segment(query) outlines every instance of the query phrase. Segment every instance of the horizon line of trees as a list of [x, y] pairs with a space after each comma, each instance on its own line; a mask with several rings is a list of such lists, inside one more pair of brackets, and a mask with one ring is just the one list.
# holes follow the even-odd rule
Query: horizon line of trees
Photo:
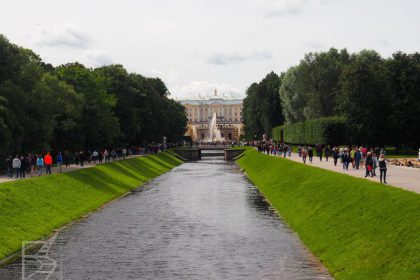
[[[402, 52], [395, 52], [390, 58], [382, 58], [375, 50], [363, 50], [357, 53], [350, 53], [345, 49], [339, 50], [332, 48], [328, 51], [309, 53], [296, 65], [291, 67], [284, 73], [278, 75], [273, 72], [269, 73], [261, 82], [252, 84], [247, 90], [244, 102], [244, 122], [247, 139], [259, 138], [264, 134], [271, 136], [272, 128], [284, 124], [296, 123], [325, 117], [338, 116], [346, 117], [347, 123], [346, 135], [351, 135], [352, 144], [366, 144], [404, 146], [417, 147], [420, 143], [420, 53], [407, 54]], [[270, 86], [275, 80], [277, 75], [277, 90], [275, 86]]]
[[107, 147], [145, 144], [153, 141], [160, 142], [165, 135], [169, 141], [179, 140], [184, 134], [187, 122], [183, 105], [169, 98], [169, 90], [160, 78], [148, 78], [136, 73], [130, 73], [121, 65], [109, 65], [93, 69], [76, 62], [55, 67], [42, 61], [40, 57], [32, 51], [10, 43], [6, 37], [0, 34], [0, 158], [11, 153], [22, 153], [51, 150], [60, 151], [67, 150], [71, 151]]

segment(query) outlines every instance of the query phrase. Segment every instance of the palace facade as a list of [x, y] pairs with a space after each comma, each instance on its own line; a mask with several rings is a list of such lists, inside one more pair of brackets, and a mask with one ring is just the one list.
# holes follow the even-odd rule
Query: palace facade
[[186, 135], [191, 136], [194, 141], [206, 141], [209, 137], [210, 124], [212, 120], [214, 113], [216, 113], [216, 119], [217, 128], [220, 130], [222, 138], [226, 140], [234, 140], [238, 141], [241, 135], [243, 135], [243, 125], [242, 121], [243, 115], [242, 111], [243, 109], [243, 100], [223, 97], [219, 97], [216, 90], [214, 96], [210, 97], [184, 100], [178, 100], [185, 108], [185, 110], [188, 120], [187, 130]]

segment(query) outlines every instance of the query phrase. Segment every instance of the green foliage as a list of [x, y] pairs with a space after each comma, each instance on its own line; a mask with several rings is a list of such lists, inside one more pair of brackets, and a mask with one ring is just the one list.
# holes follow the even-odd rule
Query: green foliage
[[333, 48], [327, 52], [313, 53], [306, 54], [297, 66], [291, 68], [286, 72], [280, 88], [280, 93], [282, 105], [284, 109], [284, 115], [287, 123], [300, 122], [309, 119], [338, 115], [338, 94], [340, 90], [339, 81], [343, 69], [350, 57], [346, 49], [339, 51]]
[[389, 103], [391, 104], [392, 109], [387, 117], [388, 127], [392, 127], [392, 133], [389, 134], [390, 138], [389, 142], [398, 146], [402, 143], [409, 144], [413, 143], [420, 144], [420, 128], [419, 130], [420, 117], [420, 53], [408, 54], [397, 52], [391, 58], [386, 61], [387, 74], [388, 78]]
[[21, 248], [21, 242], [25, 240], [38, 240], [48, 235], [54, 230], [72, 221], [80, 218], [111, 200], [142, 185], [147, 181], [161, 174], [182, 163], [179, 159], [167, 153], [159, 153], [159, 154], [99, 165], [95, 167], [60, 174], [0, 184], [0, 260]]
[[341, 112], [347, 119], [351, 127], [351, 143], [357, 144], [382, 145], [386, 144], [386, 138], [389, 133], [387, 130], [388, 125], [386, 121], [391, 109], [386, 88], [385, 63], [383, 59], [374, 51], [365, 50], [356, 55], [352, 55], [349, 63], [343, 72], [341, 80], [340, 107]]
[[420, 275], [420, 244], [419, 235], [420, 225], [418, 217], [420, 210], [420, 195], [415, 193], [330, 171], [293, 162], [286, 159], [267, 156], [249, 149], [237, 162], [282, 217], [299, 236], [303, 242], [322, 262], [337, 280], [408, 279], [419, 279]]
[[284, 142], [284, 136], [283, 138], [284, 129], [284, 125], [280, 126], [278, 126], [273, 128], [272, 133], [272, 138], [274, 141], [283, 142]]
[[254, 83], [247, 89], [246, 94], [247, 95], [243, 103], [243, 121], [245, 129], [245, 134], [248, 139], [259, 138], [264, 134], [270, 136], [272, 128], [275, 126], [283, 123], [282, 111], [278, 92], [280, 85], [281, 77], [271, 71], [263, 80], [258, 83]]
[[[345, 50], [331, 49], [327, 52], [311, 53], [305, 55], [298, 65], [292, 67], [284, 74], [279, 93], [286, 123], [298, 123], [317, 118], [340, 115], [346, 117], [349, 125], [348, 142], [358, 145], [380, 145], [391, 144], [398, 147], [405, 145], [417, 147], [420, 142], [420, 131], [415, 127], [420, 119], [420, 93], [418, 89], [420, 85], [420, 53], [406, 54], [398, 52], [388, 59], [383, 59], [377, 52], [370, 50], [364, 50], [358, 53], [350, 54]], [[259, 119], [256, 113], [255, 118]], [[388, 133], [392, 131], [397, 133]], [[337, 140], [333, 142], [341, 142]]]
[[343, 117], [332, 116], [334, 117], [327, 117], [309, 120], [302, 122], [284, 125], [273, 128], [273, 139], [277, 141], [283, 141], [292, 144], [309, 144], [313, 145], [318, 144], [344, 144], [348, 142], [348, 128], [346, 119]]
[[162, 141], [163, 135], [170, 139], [180, 139], [185, 131], [187, 120], [182, 105], [168, 98], [169, 92], [162, 80], [158, 78], [147, 78], [135, 73], [129, 73], [120, 65], [112, 65], [90, 70], [79, 63], [69, 63], [55, 68], [45, 63], [33, 52], [10, 43], [4, 36], [0, 35], [0, 146], [0, 161], [8, 154], [35, 152], [44, 152], [51, 149], [57, 151], [87, 149], [96, 149], [115, 146], [138, 145], [154, 141]]

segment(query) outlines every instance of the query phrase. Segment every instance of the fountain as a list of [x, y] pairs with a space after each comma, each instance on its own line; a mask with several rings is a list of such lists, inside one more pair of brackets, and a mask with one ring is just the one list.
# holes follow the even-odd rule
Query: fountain
[[217, 116], [215, 112], [210, 123], [209, 132], [209, 136], [207, 140], [207, 142], [211, 142], [224, 141], [224, 138], [222, 138], [221, 133], [221, 132], [217, 127]]

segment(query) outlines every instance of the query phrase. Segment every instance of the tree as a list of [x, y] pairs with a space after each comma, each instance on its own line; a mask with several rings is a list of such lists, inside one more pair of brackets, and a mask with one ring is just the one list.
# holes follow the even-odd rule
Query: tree
[[348, 62], [349, 55], [346, 49], [339, 51], [337, 49], [331, 48], [328, 52], [312, 53], [307, 53], [297, 66], [291, 68], [287, 71], [283, 85], [280, 90], [280, 94], [284, 110], [285, 118], [288, 123], [299, 122], [309, 119], [332, 116], [337, 115], [339, 110], [338, 105], [338, 98], [340, 91], [340, 86], [339, 82], [343, 69]]
[[247, 90], [243, 105], [244, 106], [243, 113], [243, 120], [245, 128], [245, 131], [247, 138], [252, 139], [257, 135], [257, 137], [261, 137], [263, 133], [271, 137], [271, 131], [273, 127], [281, 124], [284, 122], [281, 104], [279, 94], [278, 94], [281, 82], [280, 77], [272, 71], [262, 80], [258, 83], [253, 83]]
[[85, 67], [77, 62], [60, 66], [56, 70], [56, 75], [62, 80], [73, 86], [74, 89], [80, 94], [83, 101], [82, 118], [82, 122], [79, 129], [78, 140], [80, 147], [84, 147], [94, 149], [105, 146], [105, 147], [115, 145], [120, 135], [120, 130], [119, 121], [113, 112], [116, 105], [116, 99], [114, 95], [108, 94], [105, 88], [104, 82], [101, 77], [94, 71]]
[[385, 63], [378, 53], [368, 50], [364, 50], [357, 54], [351, 56], [349, 64], [345, 68], [341, 80], [340, 111], [347, 119], [350, 125], [350, 135], [353, 136], [350, 143], [359, 144], [384, 145], [387, 141], [388, 132], [386, 119], [390, 111], [388, 95], [386, 91], [386, 72]]
[[420, 53], [408, 54], [397, 52], [391, 58], [386, 61], [388, 90], [390, 97], [391, 110], [387, 120], [389, 126], [387, 131], [393, 131], [389, 135], [393, 144], [398, 147], [404, 144], [417, 148], [417, 146], [420, 142], [420, 133], [418, 125], [420, 121]]

